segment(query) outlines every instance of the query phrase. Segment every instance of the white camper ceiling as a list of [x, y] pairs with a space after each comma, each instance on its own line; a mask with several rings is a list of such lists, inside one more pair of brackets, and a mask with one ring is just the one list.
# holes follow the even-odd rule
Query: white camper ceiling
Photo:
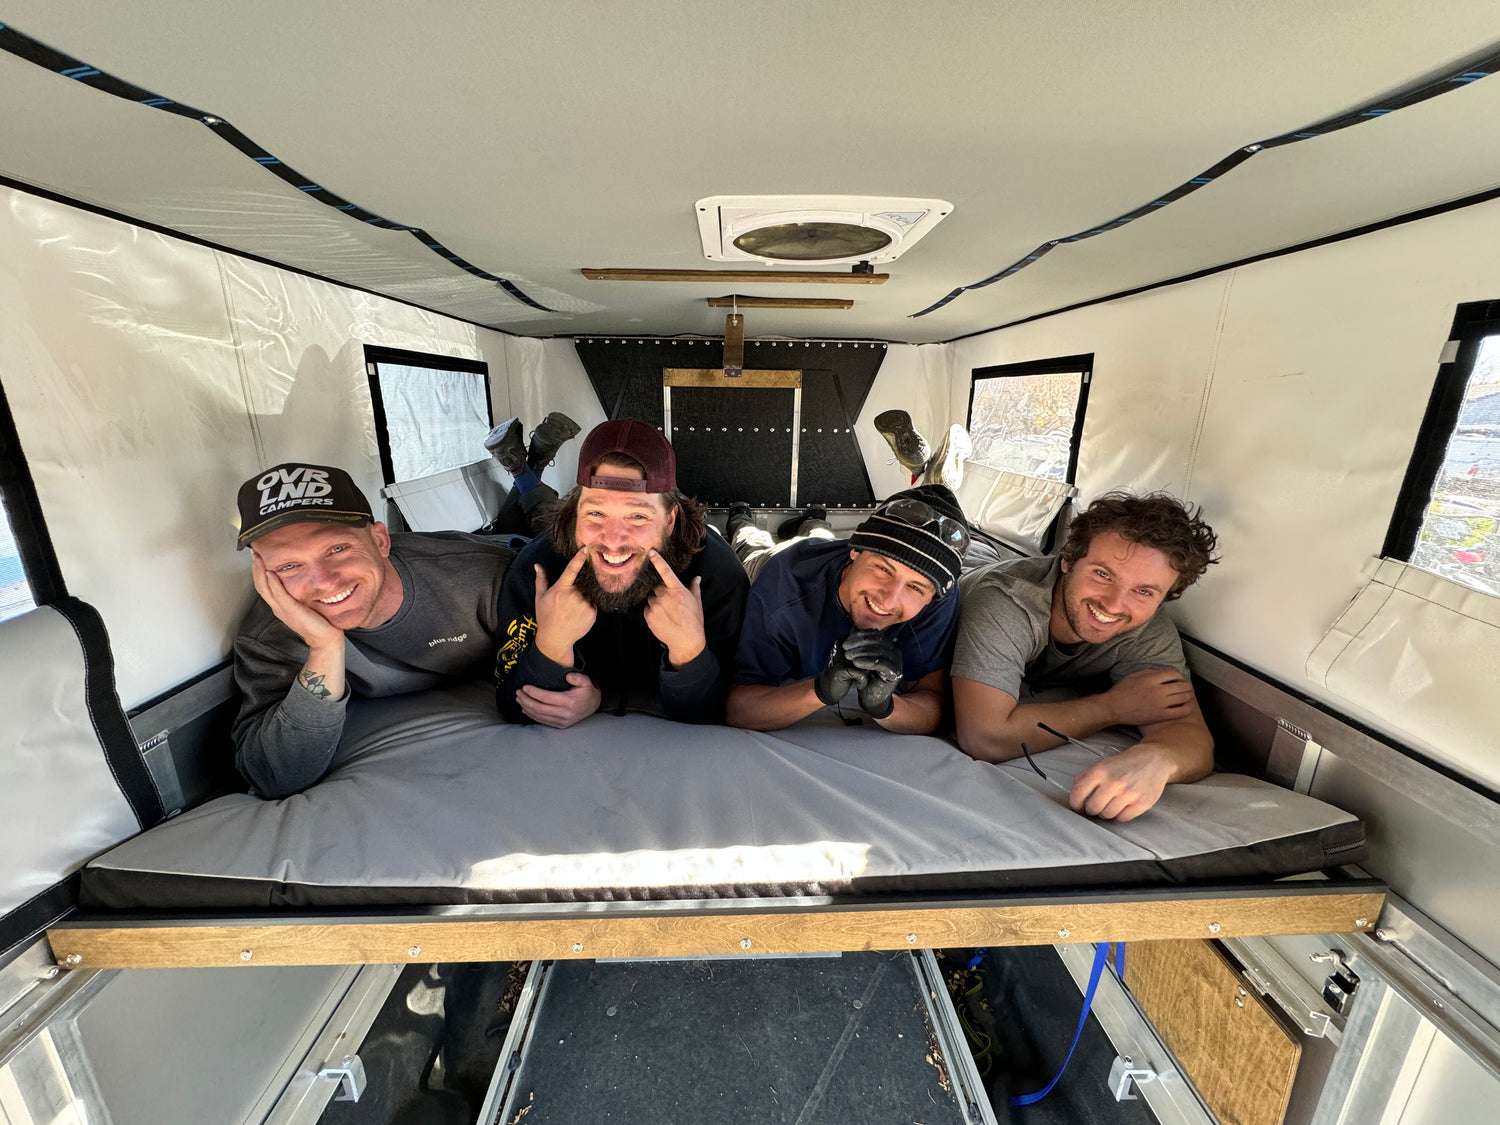
[[[1088, 230], [1149, 203], [1245, 146], [1389, 99], [1500, 51], [1495, 0], [1413, 5], [1407, 0], [1263, 0], [1234, 6], [1190, 0], [723, 2], [608, 3], [591, 0], [206, 4], [198, 0], [0, 0], [0, 24], [113, 77], [220, 117], [308, 180], [390, 221], [424, 230], [462, 259], [513, 284], [545, 312], [443, 260], [410, 233], [363, 224], [277, 178], [199, 121], [121, 99], [10, 53], [0, 54], [0, 176], [230, 247], [488, 325], [528, 335], [722, 333], [724, 313], [703, 299], [720, 296], [852, 298], [849, 311], [750, 310], [747, 334], [940, 341], [1388, 219], [1500, 186], [1500, 75], [1450, 84], [1446, 93], [1333, 133], [1261, 152], [1197, 191], [1130, 224], [1057, 249], [1019, 273], [913, 318], [952, 291], [992, 276], [1047, 242]], [[810, 193], [938, 197], [955, 203], [954, 213], [894, 264], [886, 285], [587, 281], [580, 268], [729, 269], [703, 260], [693, 206], [701, 196]]]

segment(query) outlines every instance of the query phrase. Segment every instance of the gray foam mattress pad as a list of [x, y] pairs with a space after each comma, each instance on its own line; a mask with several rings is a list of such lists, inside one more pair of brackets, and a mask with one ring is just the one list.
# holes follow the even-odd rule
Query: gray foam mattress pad
[[[829, 711], [775, 734], [680, 724], [648, 715], [596, 715], [567, 730], [508, 725], [497, 717], [488, 687], [465, 687], [351, 703], [343, 741], [327, 776], [305, 792], [273, 802], [238, 793], [206, 803], [119, 845], [84, 868], [81, 895], [84, 908], [162, 911], [826, 895], [1093, 887], [1261, 880], [1329, 868], [1362, 859], [1364, 835], [1358, 819], [1322, 802], [1243, 775], [1217, 774], [1192, 785], [1170, 785], [1155, 808], [1128, 824], [1101, 821], [1071, 811], [1064, 790], [1037, 776], [1023, 759], [999, 765], [974, 761], [940, 737], [892, 735], [869, 722], [848, 727]], [[1037, 757], [1047, 774], [1063, 786], [1096, 759], [1086, 751], [1066, 745]]]

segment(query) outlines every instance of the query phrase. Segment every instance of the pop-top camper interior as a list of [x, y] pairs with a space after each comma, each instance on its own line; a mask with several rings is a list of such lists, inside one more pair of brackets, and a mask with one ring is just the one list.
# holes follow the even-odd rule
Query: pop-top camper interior
[[[7, 1125], [467, 1121], [1372, 1123], [1491, 1122], [1500, 1089], [1500, 95], [1500, 13], [1493, 4], [960, 1], [346, 3], [0, 2], [0, 1121]], [[394, 529], [476, 531], [499, 511], [511, 482], [481, 443], [495, 424], [557, 411], [582, 427], [634, 416], [672, 440], [679, 482], [719, 528], [737, 501], [766, 529], [815, 502], [845, 534], [912, 479], [874, 420], [902, 410], [935, 447], [949, 436], [964, 513], [989, 558], [1048, 555], [1076, 513], [1110, 490], [1171, 493], [1214, 525], [1221, 561], [1170, 606], [1215, 746], [1216, 770], [1127, 824], [1077, 814], [1039, 768], [969, 758], [951, 734], [897, 735], [823, 714], [771, 734], [602, 712], [564, 731], [501, 721], [490, 685], [353, 702], [336, 766], [322, 782], [275, 801], [249, 793], [234, 767], [231, 641], [257, 596], [236, 539], [239, 484], [281, 462], [343, 467]], [[540, 472], [561, 493], [576, 480], [578, 440]], [[1087, 761], [1066, 746], [1037, 757], [1067, 778]]]

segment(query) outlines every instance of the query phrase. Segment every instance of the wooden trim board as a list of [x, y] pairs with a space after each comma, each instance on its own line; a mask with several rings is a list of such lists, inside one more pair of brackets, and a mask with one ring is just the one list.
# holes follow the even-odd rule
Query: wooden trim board
[[743, 906], [605, 903], [467, 908], [383, 918], [282, 915], [251, 918], [99, 919], [67, 921], [51, 928], [48, 935], [57, 961], [71, 968], [121, 968], [488, 961], [581, 958], [635, 958], [1054, 944], [1061, 942], [1132, 941], [1193, 937], [1331, 933], [1372, 930], [1384, 900], [1384, 888], [1326, 890], [1327, 884], [1297, 883], [1295, 889], [1053, 895], [956, 903], [796, 905], [796, 900], [757, 901]]
[[883, 273], [858, 274], [850, 272], [831, 273], [807, 271], [745, 270], [722, 270], [595, 268], [582, 268], [580, 273], [589, 280], [711, 283], [720, 284], [839, 284], [878, 285], [884, 283], [891, 275]]
[[733, 378], [727, 377], [721, 368], [700, 369], [663, 368], [663, 387], [725, 388], [729, 389], [758, 388], [794, 389], [802, 387], [802, 374], [801, 370], [743, 369], [739, 375]]
[[845, 310], [853, 307], [855, 302], [851, 299], [831, 298], [776, 298], [732, 295], [728, 296], [706, 298], [707, 306], [713, 308], [760, 308], [822, 310]]
[[1251, 990], [1217, 944], [1203, 940], [1139, 942], [1129, 947], [1125, 971], [1127, 985], [1217, 1119], [1227, 1125], [1281, 1125], [1288, 1106], [1301, 1055], [1301, 1043], [1264, 999]]

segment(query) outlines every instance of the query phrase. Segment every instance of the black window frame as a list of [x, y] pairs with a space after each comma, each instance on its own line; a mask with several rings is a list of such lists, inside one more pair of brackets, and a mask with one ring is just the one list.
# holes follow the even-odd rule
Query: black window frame
[[973, 434], [973, 403], [981, 380], [1053, 374], [1079, 373], [1082, 378], [1071, 435], [1068, 463], [1063, 483], [1074, 486], [1094, 362], [1094, 353], [1083, 354], [976, 368], [972, 370], [966, 423]]
[[488, 365], [482, 361], [425, 353], [365, 344], [364, 349], [366, 375], [369, 386], [384, 484], [388, 486], [396, 482], [384, 403], [379, 382], [378, 365], [382, 363], [394, 365], [464, 372], [481, 375], [484, 381], [486, 412], [490, 427], [494, 426], [493, 402]]
[[61, 568], [47, 528], [39, 497], [19, 437], [3, 384], [0, 384], [0, 500], [3, 504], [35, 605], [40, 606], [53, 604], [68, 596]]
[[1457, 308], [1419, 430], [1382, 548], [1382, 557], [1408, 563], [1414, 553], [1450, 441], [1456, 427], [1474, 365], [1485, 339], [1500, 334], [1500, 300], [1461, 304]]

